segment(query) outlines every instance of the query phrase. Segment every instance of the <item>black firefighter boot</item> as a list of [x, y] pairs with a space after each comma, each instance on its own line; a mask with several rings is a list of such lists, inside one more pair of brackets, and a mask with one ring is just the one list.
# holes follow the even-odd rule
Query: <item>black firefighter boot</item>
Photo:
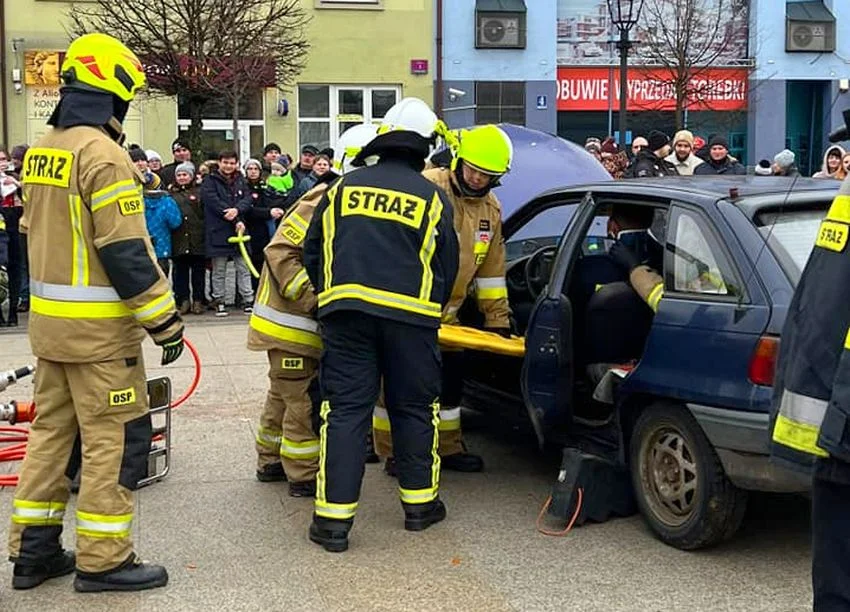
[[348, 548], [348, 534], [353, 523], [353, 519], [329, 519], [318, 516], [314, 513], [312, 522], [309, 529], [309, 540], [320, 545], [328, 552], [345, 552]]
[[78, 571], [74, 583], [74, 589], [78, 592], [128, 591], [140, 591], [165, 586], [168, 582], [168, 573], [163, 566], [142, 562], [134, 553], [123, 563], [110, 571], [99, 573], [89, 573]]
[[432, 525], [445, 519], [447, 514], [446, 508], [441, 500], [438, 498], [430, 502], [423, 504], [410, 504], [402, 503], [405, 514], [405, 529], [409, 531], [421, 531], [426, 529]]
[[13, 569], [12, 588], [18, 590], [34, 588], [49, 579], [66, 575], [72, 573], [75, 568], [75, 553], [70, 551], [59, 550], [56, 554], [41, 562], [26, 564], [16, 562]]

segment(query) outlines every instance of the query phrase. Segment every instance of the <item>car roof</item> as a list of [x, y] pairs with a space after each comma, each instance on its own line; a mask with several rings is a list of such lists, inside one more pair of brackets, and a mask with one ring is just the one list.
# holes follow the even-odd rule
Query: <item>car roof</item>
[[810, 194], [815, 197], [832, 198], [840, 186], [840, 181], [795, 177], [729, 176], [674, 176], [670, 177], [629, 179], [559, 189], [550, 191], [546, 195], [571, 192], [596, 191], [614, 193], [630, 193], [671, 197], [676, 192], [688, 193], [688, 200], [716, 200], [730, 198], [730, 189], [737, 189], [739, 199], [738, 204], [747, 209], [747, 199], [764, 202], [763, 196], [795, 194]]

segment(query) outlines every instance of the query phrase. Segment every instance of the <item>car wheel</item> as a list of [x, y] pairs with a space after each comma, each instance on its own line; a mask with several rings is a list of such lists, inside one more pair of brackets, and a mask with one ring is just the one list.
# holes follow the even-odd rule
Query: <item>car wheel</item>
[[653, 404], [643, 411], [635, 424], [631, 438], [630, 466], [633, 484], [638, 504], [647, 523], [662, 541], [681, 550], [693, 550], [714, 545], [732, 536], [740, 526], [746, 506], [747, 493], [736, 487], [728, 480], [719, 459], [698, 423], [686, 408], [672, 404]]

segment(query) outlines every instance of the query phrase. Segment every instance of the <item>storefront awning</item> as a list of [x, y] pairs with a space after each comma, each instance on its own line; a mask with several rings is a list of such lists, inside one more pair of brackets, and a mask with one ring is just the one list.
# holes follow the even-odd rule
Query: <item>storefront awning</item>
[[525, 1], [523, 0], [476, 0], [476, 11], [481, 12], [489, 12], [493, 13], [504, 12], [510, 12], [512, 13], [521, 12], [525, 13], [527, 11]]
[[786, 15], [787, 19], [794, 21], [823, 22], [835, 22], [835, 17], [824, 4], [822, 0], [814, 0], [816, 1], [793, 2], [786, 3]]

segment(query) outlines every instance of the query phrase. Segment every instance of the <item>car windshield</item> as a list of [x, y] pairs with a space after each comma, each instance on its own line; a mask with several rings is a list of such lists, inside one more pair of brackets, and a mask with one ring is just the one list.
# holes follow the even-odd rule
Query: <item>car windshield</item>
[[569, 203], [546, 209], [537, 214], [516, 231], [506, 242], [506, 261], [511, 261], [533, 253], [545, 246], [557, 245], [569, 221], [578, 207], [578, 203]]
[[768, 245], [795, 286], [798, 282], [808, 259], [813, 249], [820, 223], [825, 215], [828, 204], [824, 203], [823, 208], [811, 209], [775, 211], [759, 214], [756, 219], [759, 232], [767, 239]]

